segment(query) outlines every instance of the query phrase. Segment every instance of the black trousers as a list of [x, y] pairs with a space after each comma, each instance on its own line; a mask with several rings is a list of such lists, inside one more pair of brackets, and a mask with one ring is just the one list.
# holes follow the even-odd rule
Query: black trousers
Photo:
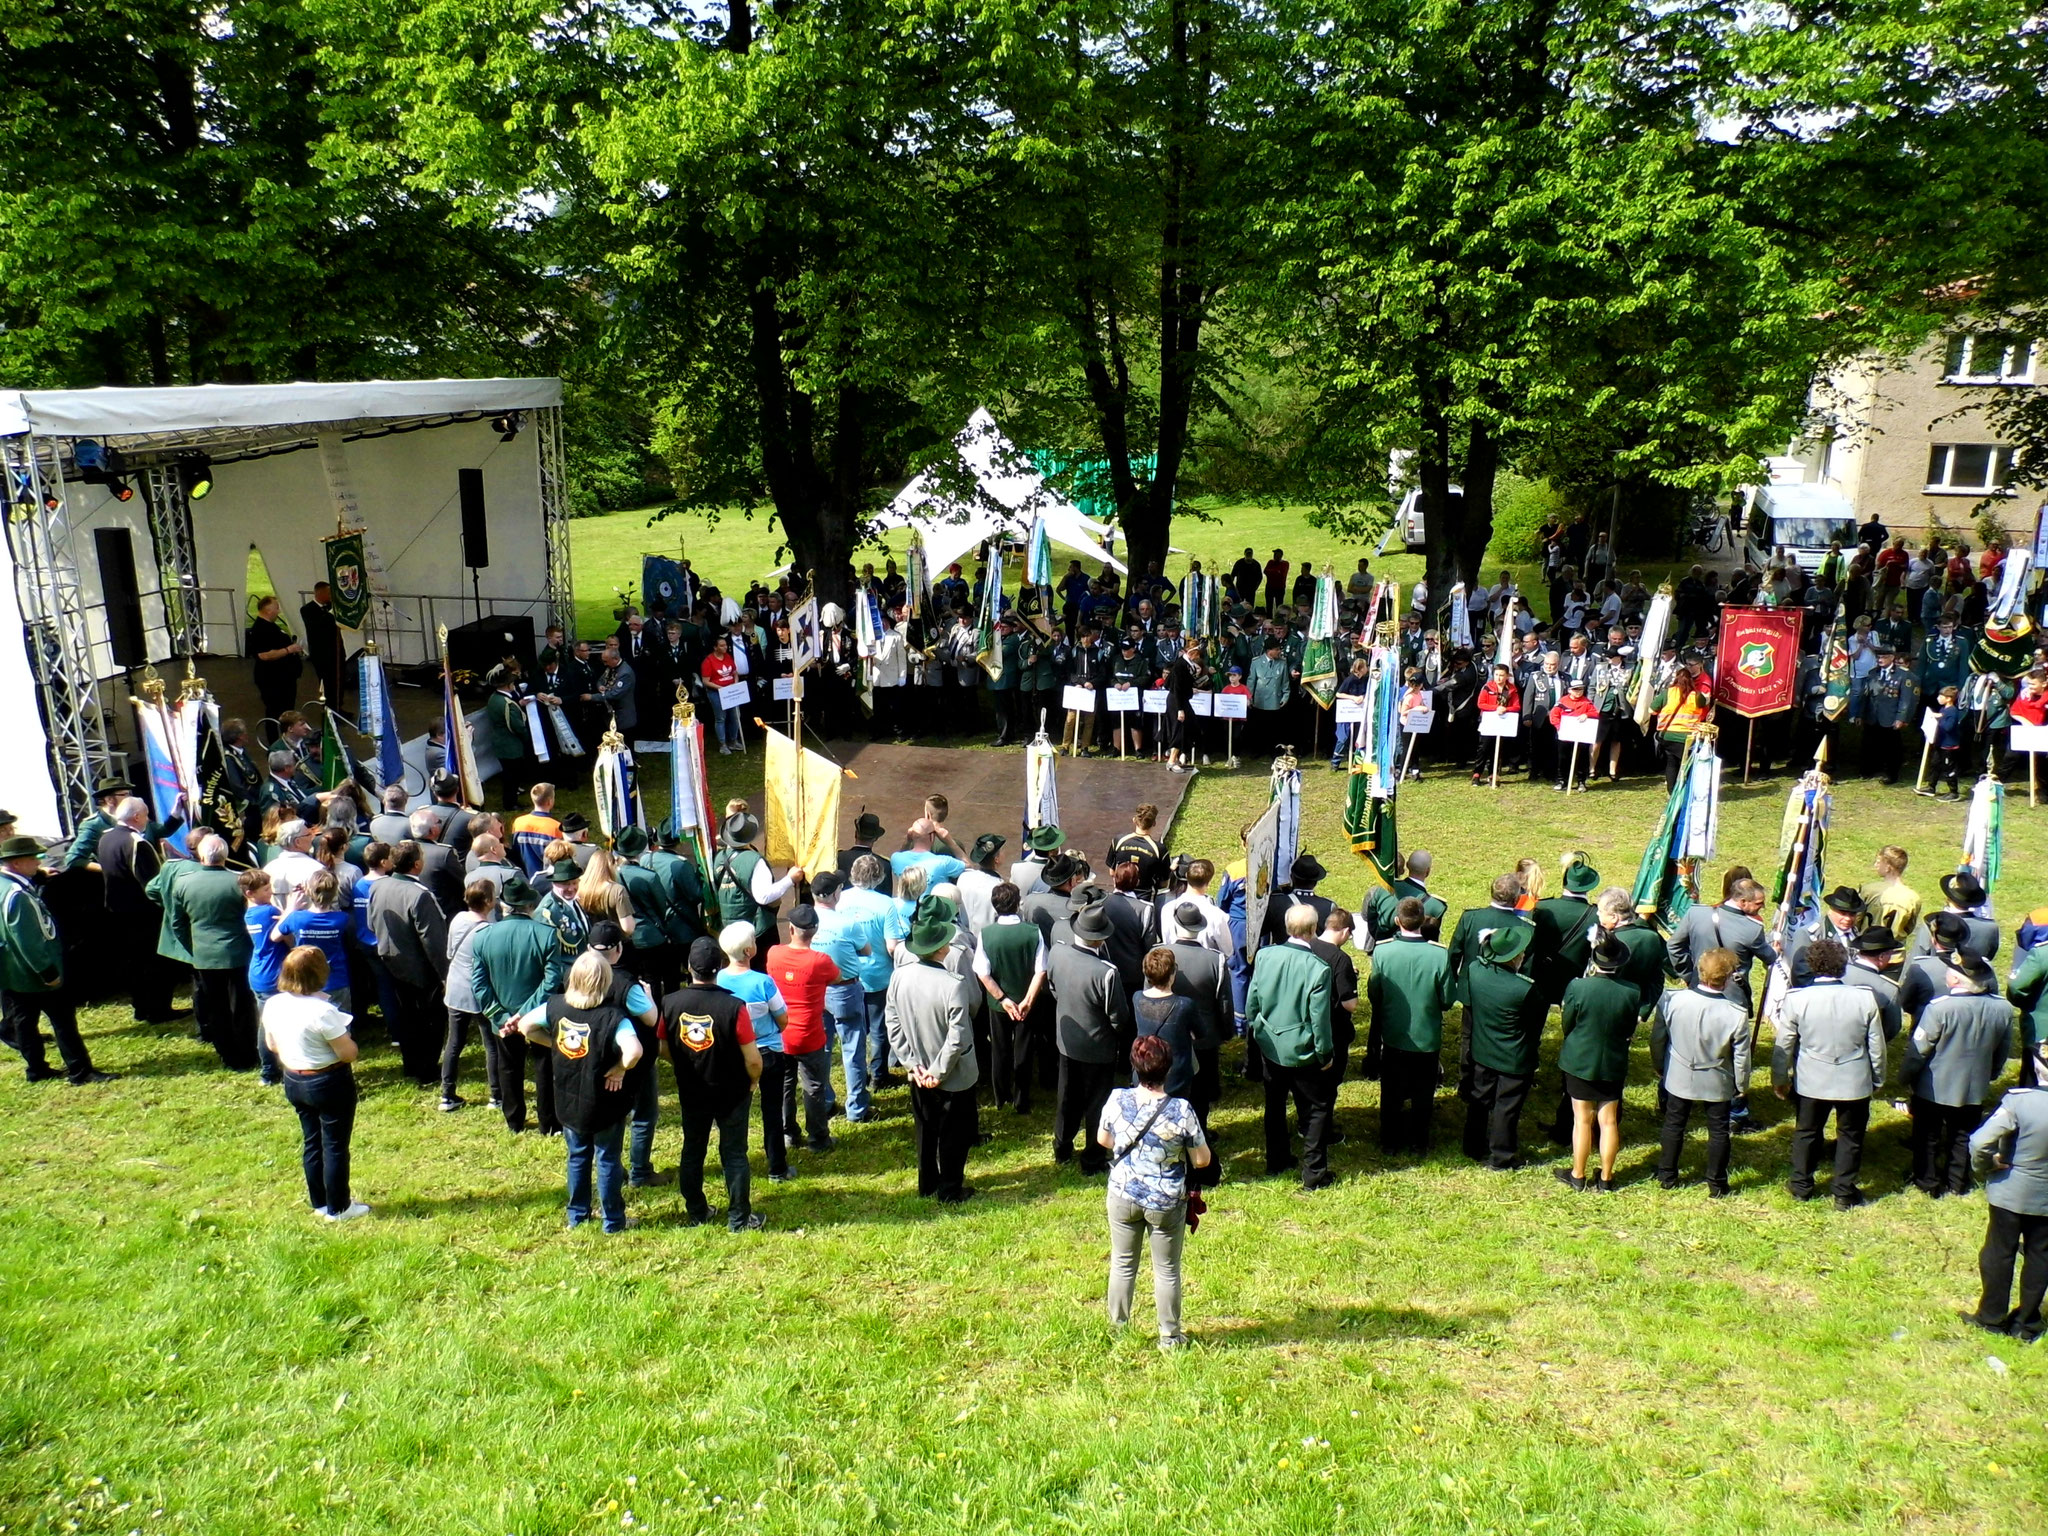
[[485, 1058], [487, 1084], [494, 1098], [499, 1095], [499, 1037], [482, 1014], [450, 1008], [446, 1010], [447, 1031], [441, 1059], [441, 1092], [444, 1099], [457, 1098], [461, 1054], [465, 1049], [470, 1030], [474, 1027], [481, 1039]]
[[561, 1125], [556, 1113], [553, 1073], [554, 1051], [548, 1047], [535, 1045], [517, 1031], [498, 1037], [499, 1089], [503, 1112], [508, 1128], [515, 1133], [523, 1131], [527, 1124], [526, 1067], [530, 1058], [534, 1067], [535, 1115], [538, 1129], [545, 1135], [560, 1132]]
[[1522, 1159], [1519, 1141], [1519, 1122], [1534, 1081], [1533, 1076], [1500, 1072], [1477, 1062], [1473, 1063], [1473, 1088], [1468, 1102], [1463, 1137], [1464, 1154], [1498, 1169], [1516, 1166]]
[[[2043, 1302], [2048, 1293], [2048, 1215], [2020, 1213], [1991, 1204], [1987, 1234], [1978, 1259], [1982, 1291], [1974, 1319], [1984, 1326], [2009, 1329], [2016, 1337], [2031, 1342], [2043, 1332]], [[2010, 1307], [2015, 1261], [2024, 1252], [2018, 1307]]]
[[1723, 1101], [1694, 1101], [1666, 1093], [1664, 1098], [1661, 1153], [1657, 1175], [1659, 1182], [1669, 1188], [1677, 1182], [1681, 1154], [1692, 1112], [1696, 1107], [1704, 1111], [1708, 1138], [1706, 1166], [1706, 1179], [1709, 1189], [1726, 1192], [1730, 1153], [1730, 1103]]
[[130, 996], [133, 1016], [138, 1021], [160, 1024], [171, 1022], [173, 1011], [174, 964], [156, 952], [161, 926], [159, 919], [142, 916], [108, 914], [107, 922], [116, 960]]
[[1865, 724], [1863, 730], [1861, 762], [1865, 777], [1877, 777], [1887, 784], [1895, 783], [1901, 770], [1905, 733], [1898, 729]]
[[795, 1136], [795, 1125], [784, 1118], [785, 1096], [785, 1079], [793, 1070], [793, 1065], [786, 1054], [778, 1050], [760, 1049], [762, 1067], [759, 1083], [764, 1152], [768, 1172], [771, 1176], [788, 1172], [787, 1145]]
[[996, 1104], [1010, 1106], [1018, 1115], [1030, 1112], [1033, 1074], [1032, 1060], [1036, 1047], [1036, 1033], [1030, 1013], [1022, 1019], [1012, 1019], [1002, 1003], [991, 999], [987, 1011], [991, 1035], [990, 1078]]
[[75, 1009], [67, 993], [61, 989], [42, 993], [6, 992], [0, 998], [0, 1036], [23, 1056], [28, 1080], [34, 1082], [55, 1075], [48, 1065], [40, 1021], [47, 1017], [67, 1076], [76, 1082], [95, 1069], [77, 1028]]
[[214, 1047], [224, 1067], [238, 1071], [253, 1070], [259, 1062], [256, 1046], [257, 1018], [255, 999], [247, 980], [246, 967], [229, 969], [194, 969], [192, 976], [194, 1014], [201, 1038]]
[[977, 1112], [973, 1090], [956, 1091], [912, 1086], [910, 1090], [911, 1109], [915, 1127], [919, 1167], [918, 1190], [920, 1195], [956, 1200], [962, 1196], [967, 1155], [977, 1135]]
[[393, 980], [399, 1016], [392, 1026], [393, 1042], [400, 1054], [403, 1073], [415, 1083], [424, 1086], [433, 1084], [437, 1075], [435, 1044], [445, 1039], [445, 1026], [437, 988], [414, 986], [394, 976]]
[[720, 1113], [685, 1101], [680, 1109], [684, 1137], [678, 1165], [678, 1189], [690, 1217], [702, 1221], [709, 1213], [703, 1190], [703, 1173], [711, 1131], [715, 1125], [719, 1136], [719, 1155], [728, 1200], [728, 1224], [737, 1230], [751, 1213], [751, 1184], [747, 1150], [748, 1121], [751, 1093]]
[[[622, 957], [622, 964], [644, 987], [653, 1003], [658, 1007], [665, 996], [678, 989], [680, 968], [685, 957], [679, 945], [666, 941], [661, 944], [643, 947], [636, 944], [626, 950]], [[765, 965], [765, 946], [761, 946]]]
[[1382, 1148], [1388, 1152], [1411, 1151], [1424, 1155], [1430, 1150], [1434, 1101], [1443, 1074], [1438, 1053], [1386, 1049], [1381, 1056], [1381, 1114], [1380, 1139]]
[[1546, 718], [1539, 720], [1532, 717], [1528, 723], [1528, 771], [1530, 779], [1562, 779], [1563, 771], [1560, 761], [1557, 731]]
[[1108, 1153], [1096, 1141], [1103, 1110], [1112, 1086], [1114, 1073], [1112, 1064], [1076, 1061], [1062, 1053], [1059, 1057], [1059, 1070], [1053, 1140], [1055, 1162], [1066, 1162], [1075, 1156], [1073, 1142], [1077, 1134], [1083, 1139], [1078, 1158], [1080, 1170], [1086, 1174], [1102, 1173], [1108, 1169]]
[[498, 780], [503, 810], [510, 816], [523, 813], [529, 808], [526, 803], [526, 790], [534, 780], [535, 762], [530, 756], [523, 756], [500, 761]]
[[1328, 1164], [1329, 1135], [1332, 1129], [1336, 1082], [1332, 1070], [1311, 1064], [1285, 1068], [1269, 1061], [1265, 1065], [1264, 1126], [1267, 1174], [1279, 1174], [1294, 1166], [1288, 1122], [1288, 1103], [1292, 1099], [1303, 1140], [1300, 1168], [1303, 1188], [1317, 1188], [1332, 1182]]
[[1687, 743], [1682, 740], [1675, 741], [1661, 736], [1658, 740], [1658, 750], [1665, 776], [1667, 792], [1674, 788], [1682, 766]]
[[302, 1164], [309, 1200], [314, 1209], [337, 1214], [349, 1208], [350, 1143], [358, 1096], [351, 1068], [341, 1063], [318, 1073], [285, 1072], [284, 1093], [299, 1117], [302, 1133]]
[[1814, 1167], [1830, 1114], [1835, 1117], [1836, 1143], [1832, 1192], [1837, 1201], [1859, 1193], [1857, 1183], [1870, 1113], [1870, 1098], [1836, 1101], [1801, 1096], [1798, 1102], [1795, 1129], [1790, 1150], [1791, 1192], [1800, 1197], [1810, 1196], [1814, 1190]]
[[1910, 1102], [1911, 1127], [1910, 1142], [1913, 1183], [1925, 1193], [1938, 1196], [1945, 1193], [1966, 1194], [1971, 1187], [1971, 1162], [1968, 1141], [1985, 1116], [1979, 1105], [1952, 1106], [1942, 1105], [1915, 1095]]

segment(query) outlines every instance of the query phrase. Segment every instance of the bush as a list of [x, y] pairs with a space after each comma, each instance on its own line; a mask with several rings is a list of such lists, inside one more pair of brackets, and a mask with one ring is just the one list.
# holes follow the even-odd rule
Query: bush
[[1502, 474], [1496, 482], [1492, 534], [1485, 559], [1487, 563], [1531, 561], [1540, 557], [1538, 531], [1546, 521], [1567, 521], [1571, 509], [1565, 496], [1545, 481], [1525, 479], [1511, 474]]

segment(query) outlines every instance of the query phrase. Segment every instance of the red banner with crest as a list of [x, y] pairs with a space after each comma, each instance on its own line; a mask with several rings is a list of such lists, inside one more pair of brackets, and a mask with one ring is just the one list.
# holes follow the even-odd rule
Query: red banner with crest
[[1760, 607], [1724, 607], [1715, 666], [1715, 703], [1747, 719], [1789, 710], [1795, 704], [1803, 610]]

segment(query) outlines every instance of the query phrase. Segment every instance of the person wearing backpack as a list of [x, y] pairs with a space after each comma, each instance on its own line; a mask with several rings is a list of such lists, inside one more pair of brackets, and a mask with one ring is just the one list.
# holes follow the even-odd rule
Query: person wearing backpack
[[1188, 1219], [1188, 1170], [1207, 1168], [1212, 1157], [1195, 1110], [1186, 1100], [1168, 1095], [1164, 1087], [1172, 1064], [1172, 1047], [1158, 1034], [1136, 1038], [1129, 1053], [1136, 1086], [1111, 1092], [1100, 1118], [1097, 1140], [1111, 1158], [1106, 1201], [1111, 1243], [1107, 1304], [1110, 1324], [1118, 1329], [1128, 1325], [1134, 1296], [1140, 1242], [1149, 1241], [1160, 1350], [1169, 1351], [1185, 1344], [1181, 1315], [1181, 1260]]
[[794, 866], [781, 879], [775, 880], [764, 856], [753, 846], [762, 834], [759, 820], [742, 809], [727, 818], [721, 829], [722, 850], [713, 860], [707, 905], [713, 909], [719, 931], [736, 922], [750, 923], [757, 937], [751, 967], [765, 972], [767, 951], [777, 937], [776, 909], [783, 898], [807, 873]]

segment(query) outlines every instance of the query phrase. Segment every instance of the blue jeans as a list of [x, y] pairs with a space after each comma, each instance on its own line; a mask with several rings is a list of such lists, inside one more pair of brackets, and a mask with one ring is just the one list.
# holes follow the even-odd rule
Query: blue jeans
[[315, 1211], [337, 1214], [350, 1208], [350, 1144], [358, 1097], [351, 1067], [339, 1063], [319, 1073], [290, 1073], [284, 1077], [284, 1094], [300, 1119], [302, 1134], [302, 1165], [310, 1203]]
[[655, 1175], [652, 1157], [659, 1110], [659, 1081], [654, 1062], [650, 1058], [633, 1089], [634, 1104], [631, 1116], [631, 1129], [628, 1147], [628, 1163], [631, 1178], [636, 1185], [650, 1183]]
[[886, 990], [864, 993], [870, 1047], [871, 1077], [879, 1077], [888, 1074], [890, 1066], [889, 1043], [885, 1023], [885, 1010], [887, 994]]
[[273, 990], [253, 993], [258, 1019], [257, 1046], [260, 1068], [260, 1079], [263, 1084], [275, 1086], [283, 1081], [283, 1069], [280, 1060], [270, 1048], [260, 1021], [263, 1007], [277, 993]]
[[572, 1229], [591, 1219], [593, 1159], [598, 1200], [602, 1210], [604, 1231], [612, 1233], [622, 1230], [626, 1220], [623, 1192], [624, 1172], [621, 1155], [626, 1123], [622, 1120], [594, 1133], [585, 1133], [566, 1125], [563, 1130], [567, 1151], [568, 1224]]
[[846, 1084], [846, 1112], [849, 1121], [858, 1122], [868, 1118], [871, 1104], [867, 1050], [868, 1018], [865, 994], [857, 982], [836, 984], [827, 989], [826, 1015], [834, 1023], [839, 1037]]
[[721, 745], [738, 748], [744, 746], [742, 711], [737, 707], [718, 709], [714, 704], [718, 737]]
[[1352, 722], [1346, 721], [1335, 726], [1335, 738], [1330, 761], [1333, 766], [1342, 766], [1348, 759], [1351, 740], [1355, 728]]

